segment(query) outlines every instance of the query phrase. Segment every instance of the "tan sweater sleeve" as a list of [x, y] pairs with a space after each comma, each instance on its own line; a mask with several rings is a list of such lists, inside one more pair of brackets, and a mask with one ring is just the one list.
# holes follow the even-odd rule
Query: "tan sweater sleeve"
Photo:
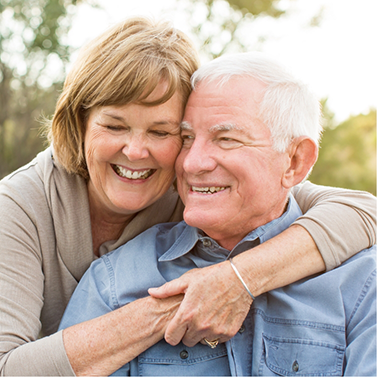
[[[46, 306], [45, 297], [47, 288], [45, 284], [47, 266], [40, 250], [47, 245], [53, 249], [55, 243], [51, 224], [48, 220], [50, 216], [48, 209], [42, 206], [28, 207], [27, 203], [31, 200], [28, 194], [33, 195], [42, 189], [30, 179], [28, 183], [28, 190], [10, 197], [10, 190], [1, 184], [0, 189], [0, 375], [36, 376], [41, 375], [55, 376], [64, 375], [74, 375], [65, 351], [61, 332], [43, 338], [39, 338], [42, 327], [42, 321], [47, 320], [50, 333], [54, 332], [53, 328], [57, 328], [60, 317], [48, 319], [42, 318], [49, 315], [43, 314]], [[56, 269], [55, 279], [56, 285], [62, 286], [60, 272]], [[43, 219], [42, 223], [37, 224], [36, 217]], [[56, 296], [61, 302], [61, 297], [56, 290]]]
[[3, 356], [0, 363], [1, 367], [1, 375], [8, 376], [40, 376], [44, 375], [53, 376], [75, 376], [65, 352], [62, 335], [61, 331], [50, 336], [39, 339], [33, 342], [26, 343]]
[[297, 219], [295, 223], [305, 228], [310, 234], [314, 240], [321, 254], [326, 265], [326, 269], [330, 270], [338, 266], [343, 262], [361, 250], [370, 247], [376, 243], [376, 198], [372, 195], [365, 192], [315, 185], [308, 181], [294, 188], [293, 193], [304, 215]]

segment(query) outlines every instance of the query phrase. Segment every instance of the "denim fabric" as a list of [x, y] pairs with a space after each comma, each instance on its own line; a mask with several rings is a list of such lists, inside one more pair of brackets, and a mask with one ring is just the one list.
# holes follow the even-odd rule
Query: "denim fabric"
[[[162, 340], [117, 371], [112, 375], [136, 375], [175, 376], [183, 375], [206, 376], [214, 375], [263, 376], [287, 375], [302, 376], [376, 375], [376, 313], [375, 246], [358, 254], [335, 270], [309, 278], [262, 295], [256, 298], [246, 319], [238, 334], [228, 342], [213, 349], [199, 343], [190, 349], [181, 343], [174, 348]], [[71, 299], [61, 322], [60, 329], [100, 316], [147, 295], [147, 288], [159, 286], [193, 268], [206, 266], [223, 261], [273, 237], [288, 227], [301, 213], [295, 199], [291, 196], [288, 209], [281, 217], [251, 232], [231, 252], [223, 248], [199, 230], [182, 222], [156, 225], [125, 245], [95, 261], [81, 280]]]

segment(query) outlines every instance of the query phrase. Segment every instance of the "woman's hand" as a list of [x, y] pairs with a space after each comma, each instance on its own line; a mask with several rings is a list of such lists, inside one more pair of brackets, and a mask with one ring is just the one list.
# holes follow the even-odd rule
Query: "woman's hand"
[[174, 295], [185, 293], [184, 298], [175, 316], [168, 326], [165, 333], [165, 340], [172, 345], [176, 345], [182, 340], [185, 345], [192, 347], [204, 338], [212, 341], [217, 339], [221, 342], [225, 342], [234, 336], [239, 330], [250, 308], [252, 300], [232, 269], [230, 263], [226, 261], [206, 268], [190, 270], [179, 278], [168, 283], [158, 288], [151, 288], [148, 293], [155, 298], [164, 298]]

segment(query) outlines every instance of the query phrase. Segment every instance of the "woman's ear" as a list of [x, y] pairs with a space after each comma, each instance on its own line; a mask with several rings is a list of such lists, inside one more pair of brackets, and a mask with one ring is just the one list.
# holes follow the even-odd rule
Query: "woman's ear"
[[310, 138], [306, 136], [302, 136], [293, 139], [288, 149], [290, 163], [288, 168], [285, 172], [283, 178], [283, 186], [287, 188], [291, 188], [304, 180], [314, 165], [318, 157], [318, 147], [314, 141]]

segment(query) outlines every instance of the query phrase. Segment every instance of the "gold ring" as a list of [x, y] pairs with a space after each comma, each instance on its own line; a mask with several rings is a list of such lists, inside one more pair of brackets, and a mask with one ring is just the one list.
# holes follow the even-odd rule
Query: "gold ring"
[[219, 340], [217, 339], [216, 339], [212, 341], [210, 341], [205, 338], [203, 338], [203, 340], [207, 345], [213, 349], [217, 347], [216, 346], [219, 344]]

